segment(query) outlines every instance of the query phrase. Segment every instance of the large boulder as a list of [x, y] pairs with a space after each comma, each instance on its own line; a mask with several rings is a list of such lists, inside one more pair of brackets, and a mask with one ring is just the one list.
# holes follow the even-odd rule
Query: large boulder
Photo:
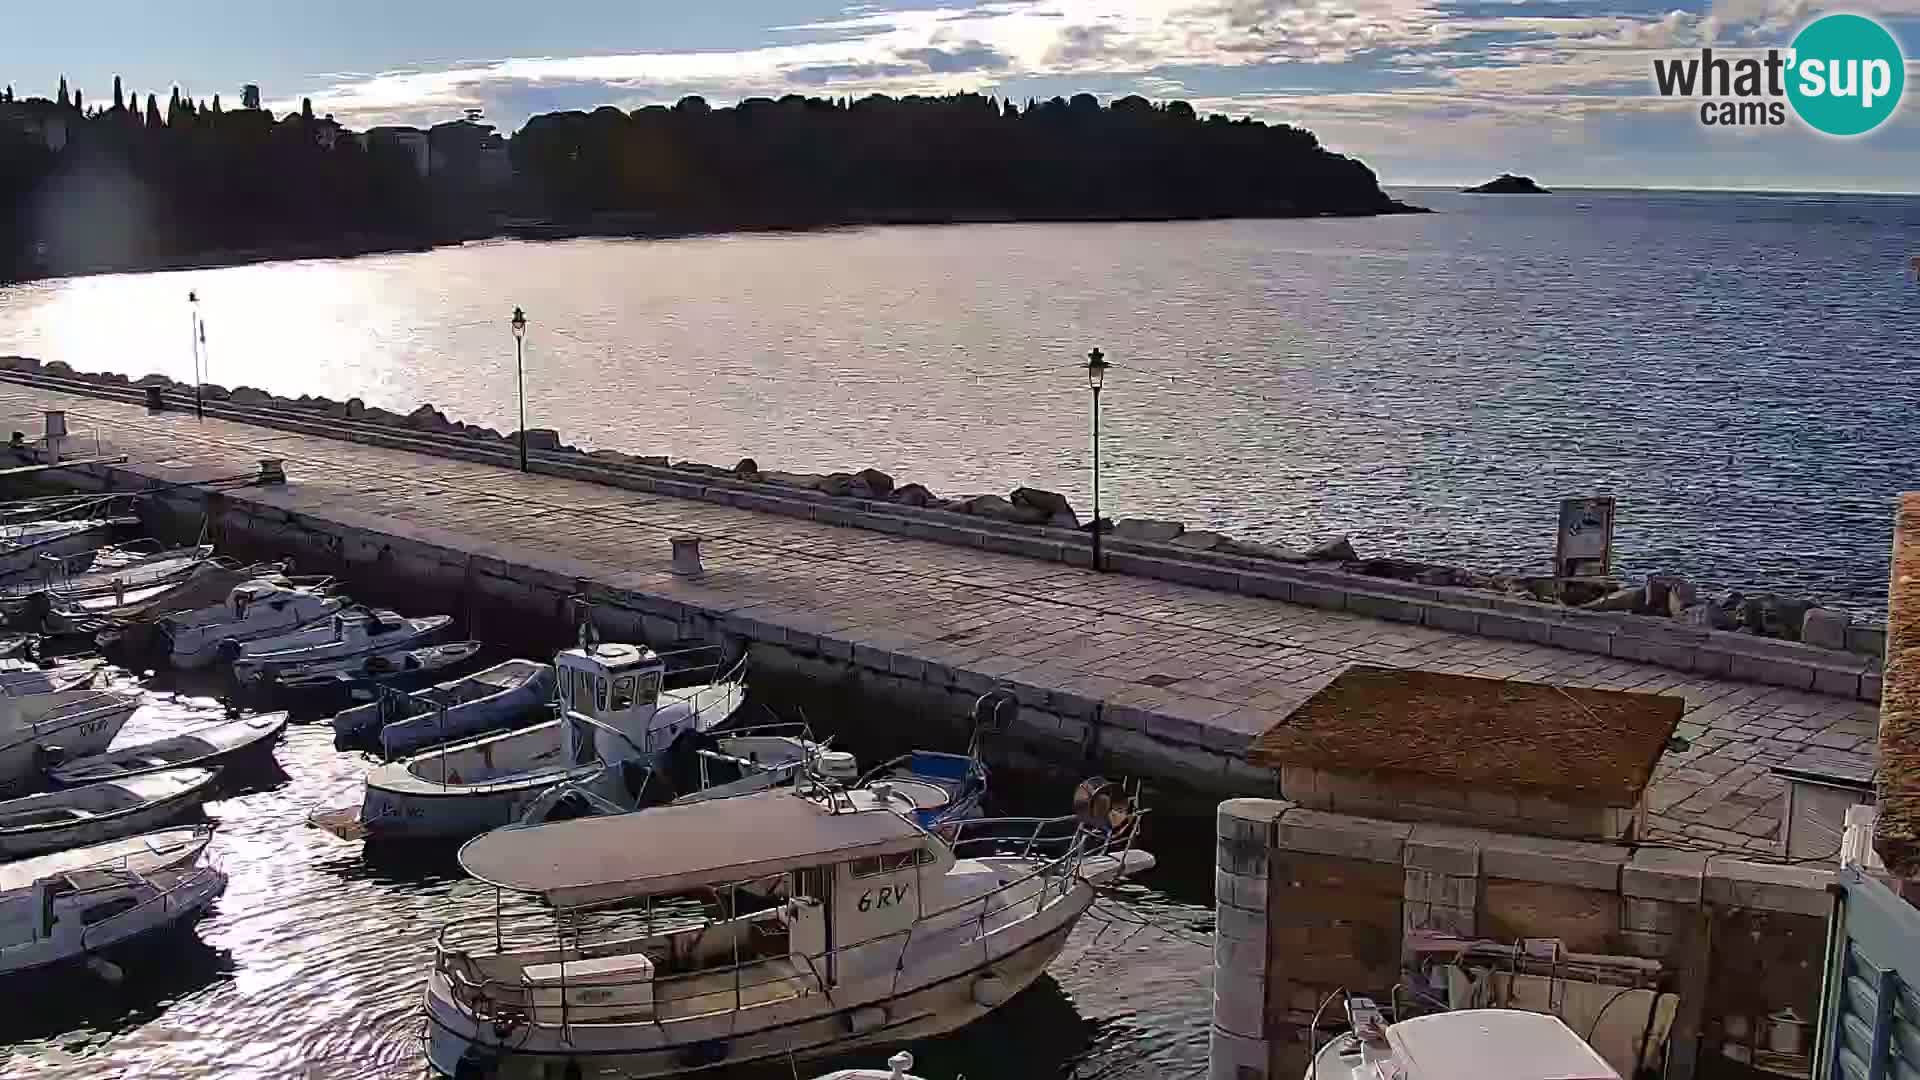
[[45, 373], [57, 375], [69, 376], [74, 374], [74, 369], [64, 361], [57, 360], [46, 363], [42, 369]]
[[[550, 429], [526, 429], [525, 434], [525, 446], [530, 451], [553, 451], [560, 447], [561, 441], [557, 431]], [[518, 445], [519, 441], [519, 432], [509, 434], [508, 439]]]
[[1029, 507], [1044, 512], [1048, 518], [1066, 515], [1074, 515], [1073, 507], [1065, 497], [1052, 491], [1028, 487], [1021, 487], [1012, 492], [1010, 498], [1013, 505]]
[[201, 386], [199, 391], [202, 398], [208, 401], [227, 401], [231, 393], [221, 385], [208, 383]]
[[1648, 606], [1648, 592], [1645, 586], [1614, 591], [1582, 605], [1585, 610], [1608, 612], [1640, 612]]
[[929, 489], [918, 483], [909, 483], [894, 490], [890, 496], [891, 501], [904, 505], [916, 507], [926, 507], [938, 500]]
[[[445, 432], [449, 426], [447, 418], [441, 411], [429, 404], [422, 404], [405, 418], [405, 425], [411, 429], [436, 432]], [[530, 441], [529, 447], [533, 448]], [[530, 431], [530, 436], [534, 433]]]
[[1712, 630], [1729, 631], [1737, 629], [1740, 624], [1740, 610], [1745, 598], [1740, 593], [1734, 592], [1706, 599], [1699, 603], [1684, 609], [1679, 617], [1681, 621], [1689, 625]]
[[265, 391], [246, 386], [241, 386], [232, 390], [228, 397], [229, 402], [235, 405], [251, 407], [262, 407], [272, 405], [273, 397]]
[[1197, 550], [1214, 550], [1220, 547], [1228, 538], [1220, 533], [1202, 530], [1185, 531], [1171, 541], [1172, 545]]
[[1111, 531], [1116, 538], [1153, 542], [1170, 542], [1185, 531], [1184, 523], [1170, 520], [1124, 518], [1115, 523]]
[[824, 477], [817, 474], [805, 474], [773, 470], [760, 472], [759, 477], [762, 482], [810, 490], [816, 489]]
[[825, 494], [836, 497], [844, 497], [852, 494], [853, 482], [853, 474], [842, 472], [836, 472], [820, 477], [813, 487]]
[[1754, 635], [1798, 641], [1805, 612], [1813, 606], [1810, 601], [1781, 597], [1771, 592], [1747, 596], [1739, 608], [1741, 627]]
[[744, 480], [757, 480], [760, 476], [760, 470], [756, 460], [750, 457], [743, 457], [736, 464], [733, 471], [736, 476]]
[[1297, 550], [1278, 545], [1224, 538], [1213, 550], [1246, 557], [1259, 558], [1294, 563], [1306, 561], [1305, 554]]
[[1359, 558], [1348, 536], [1342, 535], [1311, 547], [1305, 553], [1308, 561], [1338, 561], [1342, 562], [1355, 561]]
[[0, 369], [18, 371], [37, 371], [42, 364], [37, 358], [13, 355], [0, 357]]
[[359, 420], [364, 418], [367, 408], [363, 400], [357, 397], [348, 399], [345, 405], [345, 418], [353, 420]]
[[865, 468], [854, 475], [854, 484], [864, 489], [867, 494], [861, 497], [883, 499], [889, 497], [895, 488], [894, 480], [889, 474], [873, 468]]
[[155, 373], [146, 375], [140, 378], [136, 385], [146, 386], [153, 385], [169, 388], [173, 385], [173, 378], [162, 374]]
[[1006, 521], [1024, 521], [1024, 515], [1006, 498], [996, 495], [987, 494], [967, 497], [959, 501], [961, 512], [992, 519]]
[[1806, 644], [1820, 648], [1837, 651], [1847, 651], [1847, 632], [1851, 620], [1847, 613], [1831, 609], [1813, 607], [1804, 612], [1800, 629], [1800, 640]]

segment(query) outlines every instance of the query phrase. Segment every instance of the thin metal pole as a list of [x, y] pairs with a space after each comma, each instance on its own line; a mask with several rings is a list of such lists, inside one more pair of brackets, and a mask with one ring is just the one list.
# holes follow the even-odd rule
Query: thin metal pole
[[1101, 546], [1100, 479], [1100, 459], [1099, 455], [1100, 441], [1099, 427], [1100, 421], [1100, 387], [1095, 385], [1092, 389], [1092, 484], [1093, 516], [1091, 537], [1093, 566], [1096, 571], [1104, 571]]
[[519, 408], [519, 428], [518, 435], [519, 467], [522, 472], [528, 471], [526, 436], [526, 417], [524, 387], [524, 361], [523, 338], [516, 336], [516, 362]]

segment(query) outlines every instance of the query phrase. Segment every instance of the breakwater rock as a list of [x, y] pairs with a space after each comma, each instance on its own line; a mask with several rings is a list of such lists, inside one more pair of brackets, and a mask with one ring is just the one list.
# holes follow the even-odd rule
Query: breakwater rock
[[[899, 482], [893, 474], [874, 467], [822, 473], [767, 469], [753, 456], [725, 466], [606, 449], [582, 450], [565, 442], [557, 429], [535, 428], [525, 432], [526, 449], [548, 460], [574, 458], [618, 465], [659, 469], [814, 493], [818, 497], [939, 511], [1035, 529], [1092, 531], [1206, 559], [1217, 555], [1312, 566], [1351, 574], [1672, 623], [1694, 630], [1718, 631], [1805, 643], [1819, 648], [1878, 657], [1884, 652], [1884, 629], [1810, 600], [1762, 590], [1712, 592], [1676, 576], [1655, 574], [1640, 582], [1561, 582], [1546, 574], [1493, 572], [1395, 557], [1362, 556], [1348, 536], [1336, 536], [1299, 548], [1189, 527], [1183, 521], [1135, 517], [1085, 522], [1064, 494], [1024, 485], [1008, 492], [941, 495], [919, 482]], [[228, 389], [207, 383], [199, 389], [204, 399], [242, 408], [281, 411], [517, 448], [521, 435], [454, 420], [429, 402], [402, 414], [367, 405], [358, 397], [342, 402], [306, 394], [294, 399], [245, 386]], [[83, 374], [63, 363], [0, 355], [0, 369], [36, 373], [116, 388], [154, 387], [190, 398], [196, 388], [156, 373], [133, 381], [120, 374]]]

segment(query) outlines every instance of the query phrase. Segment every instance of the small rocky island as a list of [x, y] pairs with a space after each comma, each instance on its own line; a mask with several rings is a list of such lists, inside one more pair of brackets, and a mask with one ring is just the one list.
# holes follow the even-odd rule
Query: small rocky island
[[1481, 185], [1463, 189], [1467, 193], [1492, 194], [1547, 194], [1552, 192], [1540, 186], [1530, 177], [1504, 173], [1498, 177]]

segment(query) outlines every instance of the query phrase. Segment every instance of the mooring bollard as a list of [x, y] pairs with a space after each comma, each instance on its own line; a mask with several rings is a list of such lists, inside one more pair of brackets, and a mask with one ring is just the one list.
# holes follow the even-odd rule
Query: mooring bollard
[[699, 547], [702, 537], [694, 536], [679, 536], [671, 539], [672, 555], [672, 572], [681, 576], [698, 576], [704, 573]]
[[60, 460], [61, 447], [68, 433], [65, 410], [46, 410], [45, 415], [45, 440], [48, 448], [49, 462], [56, 463]]
[[259, 460], [260, 469], [257, 482], [264, 485], [271, 484], [286, 484], [286, 478], [282, 459], [265, 458]]
[[144, 388], [146, 408], [154, 412], [163, 411], [165, 406], [162, 386], [149, 384]]

